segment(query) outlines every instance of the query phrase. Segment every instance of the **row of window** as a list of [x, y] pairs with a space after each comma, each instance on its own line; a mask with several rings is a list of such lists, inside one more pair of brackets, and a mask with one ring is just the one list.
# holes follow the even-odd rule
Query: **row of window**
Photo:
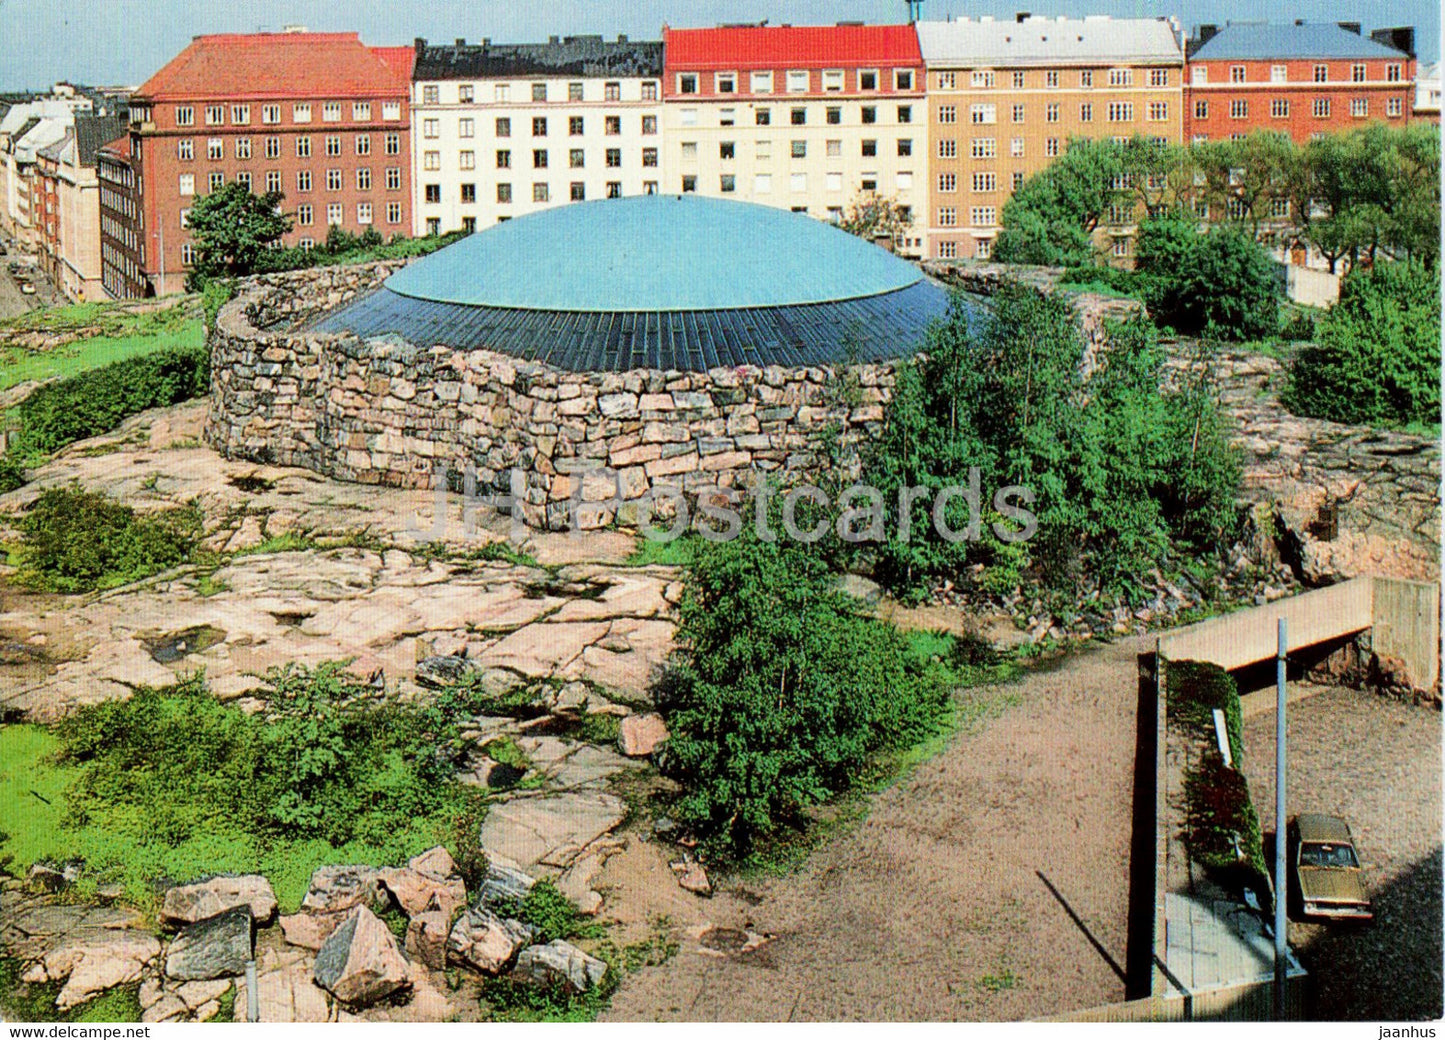
[[[799, 194], [808, 192], [808, 173], [797, 172], [788, 175], [788, 188], [791, 193]], [[754, 194], [769, 194], [773, 189], [773, 179], [771, 174], [754, 174]], [[859, 180], [859, 190], [863, 192], [875, 192], [879, 190], [879, 181], [877, 173], [864, 173]], [[830, 192], [842, 192], [844, 188], [842, 174], [837, 172], [830, 172], [825, 175], [825, 189]], [[733, 174], [722, 174], [719, 178], [719, 191], [725, 194], [737, 191], [737, 177]], [[684, 174], [681, 178], [681, 192], [686, 193], [697, 192], [698, 174]], [[912, 185], [912, 173], [900, 173], [895, 176], [898, 190], [909, 190]], [[905, 214], [910, 212], [910, 207], [899, 207]], [[802, 211], [807, 207], [793, 207], [795, 211]]]
[[[1291, 101], [1286, 98], [1272, 98], [1270, 102], [1270, 116], [1274, 118], [1288, 118], [1291, 113]], [[1350, 115], [1355, 118], [1367, 118], [1370, 114], [1370, 99], [1366, 97], [1350, 98]], [[1229, 102], [1229, 116], [1234, 119], [1248, 119], [1250, 110], [1249, 101], [1245, 99], [1234, 99]], [[1331, 118], [1331, 98], [1315, 98], [1312, 102], [1312, 113], [1315, 118]], [[1397, 117], [1403, 115], [1403, 99], [1399, 97], [1386, 98], [1385, 112], [1388, 117]], [[1209, 100], [1196, 99], [1193, 110], [1195, 119], [1203, 120], [1209, 117], [1210, 107]]]
[[[533, 102], [541, 103], [564, 100], [560, 97], [550, 98], [549, 84], [543, 80], [530, 83], [530, 97]], [[603, 101], [614, 102], [622, 100], [622, 86], [620, 81], [605, 81], [603, 87]], [[457, 102], [463, 104], [476, 103], [475, 84], [457, 84]], [[512, 96], [510, 83], [495, 83], [493, 87], [493, 102], [498, 103], [511, 103]], [[440, 84], [425, 84], [422, 89], [423, 104], [441, 104]], [[583, 81], [568, 82], [566, 101], [577, 102], [586, 100]], [[658, 101], [658, 83], [654, 81], [642, 81], [640, 95], [642, 101]]]
[[[603, 119], [604, 133], [610, 136], [620, 135], [622, 131], [622, 115], [605, 115]], [[567, 116], [568, 134], [572, 136], [584, 135], [586, 131], [586, 118], [580, 115]], [[457, 123], [457, 136], [462, 139], [475, 137], [475, 120], [471, 118], [460, 118]], [[422, 136], [426, 139], [440, 138], [440, 120], [436, 118], [423, 119]], [[540, 116], [531, 118], [532, 137], [546, 137], [549, 131], [549, 118]], [[508, 117], [497, 117], [494, 124], [495, 136], [500, 138], [511, 137], [512, 120]], [[641, 117], [641, 134], [654, 136], [658, 131], [657, 115], [646, 114]]]
[[[233, 138], [233, 156], [239, 160], [250, 160], [253, 154], [253, 143], [250, 137]], [[206, 143], [206, 159], [214, 161], [225, 158], [225, 138], [207, 138]], [[282, 141], [281, 137], [272, 136], [262, 139], [263, 156], [269, 160], [281, 157]], [[343, 154], [343, 139], [341, 135], [327, 135], [323, 141], [324, 155], [337, 158]], [[353, 151], [358, 156], [370, 155], [372, 151], [372, 136], [363, 132], [353, 136]], [[311, 135], [302, 135], [294, 138], [295, 155], [299, 158], [310, 158], [313, 153]], [[177, 139], [177, 157], [184, 162], [195, 158], [195, 140], [191, 138]], [[383, 152], [387, 155], [400, 155], [400, 133], [386, 133], [383, 137]]]
[[[441, 169], [441, 152], [437, 150], [424, 151], [422, 167], [424, 171], [437, 171]], [[619, 148], [605, 149], [603, 160], [606, 168], [623, 168], [623, 151]], [[533, 169], [546, 169], [550, 167], [550, 152], [546, 149], [533, 149], [531, 159]], [[658, 148], [643, 148], [641, 152], [641, 165], [645, 168], [656, 168], [660, 162]], [[462, 150], [457, 153], [458, 169], [469, 170], [476, 168], [476, 151]], [[568, 168], [586, 168], [586, 150], [578, 148], [568, 150]], [[512, 169], [512, 150], [500, 149], [495, 151], [495, 165], [497, 169]]]
[[141, 283], [144, 273], [136, 262], [127, 254], [106, 243], [102, 243], [101, 251], [103, 264], [102, 281], [109, 292], [115, 297], [126, 297], [132, 295], [127, 284], [136, 285]]
[[[545, 203], [551, 201], [550, 185], [545, 182], [534, 182], [532, 186], [532, 202]], [[509, 182], [495, 184], [495, 196], [498, 203], [509, 204], [514, 201], [513, 185]], [[423, 190], [425, 203], [432, 205], [442, 204], [442, 186], [438, 184], [425, 184]], [[477, 200], [477, 184], [464, 182], [460, 187], [459, 202], [464, 205], [475, 204]], [[569, 201], [583, 201], [587, 198], [585, 182], [573, 182], [569, 183]], [[608, 181], [604, 187], [606, 198], [622, 198], [622, 181]], [[643, 186], [644, 193], [650, 195], [658, 194], [658, 181], [644, 181]]]
[[[401, 167], [387, 167], [383, 172], [383, 181], [386, 189], [392, 191], [402, 190], [403, 184], [403, 175]], [[345, 179], [344, 170], [328, 168], [325, 172], [325, 190], [334, 192], [343, 190]], [[182, 196], [193, 196], [196, 192], [196, 175], [192, 173], [181, 173], [178, 178], [178, 194]], [[284, 191], [282, 171], [271, 170], [264, 173], [265, 192]], [[354, 171], [355, 187], [359, 190], [371, 190], [374, 181], [371, 168], [359, 168]], [[295, 191], [308, 192], [313, 190], [313, 172], [308, 169], [296, 172]], [[207, 180], [208, 190], [215, 193], [225, 182], [225, 173], [221, 171], [210, 171]], [[243, 170], [235, 173], [235, 181], [250, 190], [253, 184], [252, 172]]]
[[[788, 110], [789, 124], [795, 126], [808, 125], [809, 107], [796, 105]], [[875, 105], [865, 105], [859, 107], [859, 117], [861, 125], [872, 125], [879, 123], [879, 108]], [[824, 122], [828, 125], [841, 125], [843, 121], [843, 107], [830, 105], [824, 108]], [[758, 106], [753, 109], [754, 124], [760, 126], [772, 125], [772, 109], [765, 106]], [[679, 110], [679, 124], [686, 127], [698, 125], [699, 110], [695, 108], [684, 108]], [[737, 123], [737, 110], [733, 108], [718, 108], [719, 126], [731, 126]], [[897, 124], [908, 124], [912, 122], [912, 104], [899, 104], [895, 110]]]
[[[996, 70], [984, 69], [968, 72], [970, 89], [993, 89], [999, 84]], [[1134, 85], [1134, 68], [1111, 68], [1106, 71], [1106, 85], [1115, 88], [1126, 88]], [[1147, 78], [1148, 86], [1152, 88], [1168, 87], [1170, 82], [1170, 70], [1166, 68], [1149, 68]], [[955, 71], [942, 71], [937, 74], [937, 85], [940, 90], [957, 90], [960, 74]], [[1095, 69], [1080, 69], [1077, 75], [1077, 86], [1086, 89], [1094, 87]], [[1011, 89], [1027, 89], [1028, 75], [1023, 69], [1011, 72]], [[1061, 70], [1044, 70], [1044, 87], [1049, 88], [1059, 88], [1061, 84]]]
[[[971, 226], [994, 226], [997, 222], [997, 208], [992, 206], [972, 207], [969, 214]], [[958, 211], [956, 207], [948, 206], [938, 207], [936, 215], [936, 224], [941, 227], [953, 227], [958, 226]]]
[[[993, 103], [980, 103], [969, 106], [968, 112], [969, 122], [974, 125], [991, 125], [998, 122], [998, 106]], [[1131, 122], [1135, 120], [1135, 104], [1131, 101], [1109, 101], [1105, 107], [1106, 120], [1110, 122]], [[1169, 102], [1160, 100], [1148, 102], [1144, 109], [1147, 121], [1158, 122], [1167, 121], [1169, 117]], [[938, 106], [938, 122], [947, 126], [958, 122], [958, 107], [949, 103]], [[1045, 122], [1056, 123], [1060, 121], [1062, 109], [1061, 103], [1047, 103], [1044, 110]], [[1025, 122], [1027, 117], [1027, 106], [1021, 102], [1012, 105], [1012, 122], [1016, 124]], [[1079, 108], [1079, 120], [1088, 122], [1094, 119], [1094, 107], [1092, 103], [1082, 103]]]
[[[737, 142], [729, 140], [718, 142], [719, 160], [733, 161], [737, 156]], [[699, 155], [699, 143], [695, 141], [684, 141], [680, 143], [681, 158], [685, 161], [696, 161]], [[808, 157], [808, 141], [804, 139], [794, 139], [789, 142], [790, 146], [789, 153], [792, 158], [799, 159]], [[862, 139], [859, 143], [861, 157], [877, 157], [880, 153], [878, 139]], [[772, 160], [772, 140], [760, 140], [754, 142], [756, 158], [765, 161]], [[914, 154], [912, 138], [904, 138], [895, 140], [894, 147], [897, 156], [906, 157]], [[843, 143], [842, 139], [830, 139], [824, 142], [827, 157], [841, 157]]]
[[[230, 125], [239, 126], [251, 125], [251, 105], [244, 103], [236, 103], [228, 106], [223, 104], [207, 104], [203, 110], [204, 123], [208, 126], [227, 125], [226, 117], [229, 107]], [[277, 102], [260, 105], [261, 124], [266, 125], [279, 125], [282, 121], [283, 106]], [[341, 122], [344, 110], [342, 101], [327, 101], [322, 103], [322, 122]], [[313, 108], [311, 102], [296, 102], [291, 105], [293, 123], [304, 124], [312, 122]], [[352, 101], [351, 106], [351, 121], [368, 121], [372, 119], [373, 107], [371, 101]], [[196, 110], [193, 105], [180, 105], [175, 108], [175, 121], [177, 126], [195, 126]], [[402, 116], [401, 101], [384, 101], [381, 105], [382, 120], [399, 121]], [[144, 121], [148, 113], [144, 108], [132, 108], [131, 121]]]
[[[846, 85], [846, 70], [836, 68], [820, 70], [795, 69], [784, 72], [783, 84], [786, 93], [807, 93], [814, 90], [813, 77], [817, 73], [821, 92], [843, 92]], [[753, 70], [748, 77], [749, 94], [774, 94], [777, 83], [773, 70]], [[873, 68], [855, 70], [856, 91], [864, 92], [878, 91], [887, 78], [883, 70]], [[713, 91], [717, 94], [739, 94], [741, 81], [738, 71], [719, 71], [711, 74]], [[700, 93], [703, 74], [698, 72], [680, 72], [676, 74], [677, 92], [686, 95]], [[893, 69], [892, 74], [893, 89], [901, 91], [914, 90], [915, 72], [911, 69]]]
[[[991, 193], [998, 190], [998, 174], [990, 171], [976, 171], [971, 174], [971, 190], [976, 193]], [[955, 193], [958, 189], [958, 174], [946, 172], [938, 174], [937, 183], [937, 191], [941, 193]], [[1013, 175], [1012, 189], [1016, 190], [1022, 185], [1025, 174], [1021, 171], [1016, 171]]]
[[[1354, 63], [1350, 65], [1349, 82], [1360, 83], [1368, 82], [1368, 71], [1366, 63]], [[1269, 83], [1279, 84], [1289, 82], [1287, 65], [1277, 64], [1270, 67]], [[1246, 65], [1230, 65], [1228, 73], [1230, 84], [1243, 84], [1248, 82]], [[1322, 63], [1312, 65], [1312, 83], [1330, 83], [1329, 65]], [[1208, 83], [1209, 69], [1204, 65], [1193, 65], [1191, 69], [1191, 84], [1202, 85]], [[1403, 82], [1403, 69], [1400, 63], [1390, 63], [1386, 65], [1385, 76], [1386, 82]]]

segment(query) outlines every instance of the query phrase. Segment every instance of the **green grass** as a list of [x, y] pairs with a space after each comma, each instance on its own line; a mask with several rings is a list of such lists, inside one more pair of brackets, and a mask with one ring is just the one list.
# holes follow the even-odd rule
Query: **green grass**
[[624, 563], [630, 566], [664, 565], [669, 566], [686, 566], [692, 561], [696, 545], [699, 539], [696, 535], [688, 534], [670, 541], [653, 540], [643, 536], [638, 537], [636, 546]]
[[186, 303], [146, 314], [132, 314], [112, 305], [90, 303], [36, 311], [0, 325], [0, 337], [11, 331], [71, 332], [99, 326], [103, 334], [45, 351], [29, 351], [16, 346], [0, 347], [0, 391], [23, 382], [69, 376], [119, 360], [137, 357], [168, 347], [199, 347], [204, 339], [203, 322]]
[[139, 985], [135, 984], [111, 989], [87, 1002], [63, 1012], [56, 1010], [55, 1000], [62, 988], [60, 984], [26, 984], [21, 982], [22, 964], [18, 959], [0, 958], [0, 1010], [8, 1021], [29, 1022], [98, 1023], [139, 1022], [141, 1013], [138, 995]]

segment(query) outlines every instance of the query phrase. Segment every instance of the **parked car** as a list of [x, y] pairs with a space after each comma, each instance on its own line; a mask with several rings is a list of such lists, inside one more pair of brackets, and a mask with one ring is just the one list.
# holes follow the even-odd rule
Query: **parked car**
[[1307, 918], [1370, 920], [1373, 916], [1371, 904], [1364, 884], [1363, 871], [1349, 826], [1342, 818], [1322, 814], [1299, 814], [1290, 825], [1292, 879], [1299, 911]]
[[32, 295], [36, 293], [35, 287], [29, 283], [20, 283], [20, 289], [21, 293], [27, 295]]

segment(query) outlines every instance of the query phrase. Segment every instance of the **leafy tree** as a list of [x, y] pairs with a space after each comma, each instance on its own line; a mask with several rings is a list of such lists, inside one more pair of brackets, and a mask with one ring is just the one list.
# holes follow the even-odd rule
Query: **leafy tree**
[[1087, 265], [1093, 256], [1092, 235], [1112, 206], [1127, 194], [1115, 184], [1124, 172], [1122, 147], [1112, 142], [1078, 138], [1070, 140], [1065, 154], [1029, 180], [1005, 203], [995, 254], [1002, 262], [1064, 266]]
[[1439, 267], [1422, 264], [1393, 262], [1355, 270], [1343, 281], [1340, 300], [1317, 323], [1317, 346], [1303, 350], [1292, 366], [1284, 404], [1294, 412], [1343, 422], [1388, 424], [1439, 423], [1440, 417], [1441, 320]]
[[895, 244], [912, 229], [914, 221], [908, 208], [897, 202], [894, 198], [881, 196], [873, 192], [867, 192], [856, 198], [838, 224], [841, 229], [870, 241], [882, 237]]
[[1135, 268], [1144, 278], [1144, 298], [1156, 320], [1184, 332], [1238, 340], [1259, 339], [1275, 334], [1279, 326], [1275, 265], [1260, 245], [1240, 230], [1226, 227], [1201, 234], [1194, 222], [1176, 215], [1145, 221], [1140, 228]]
[[221, 275], [233, 277], [249, 275], [256, 270], [265, 252], [274, 247], [293, 226], [291, 218], [281, 213], [279, 208], [284, 196], [279, 191], [256, 195], [238, 182], [229, 182], [212, 194], [197, 199], [188, 218], [196, 247], [195, 272], [203, 278]]

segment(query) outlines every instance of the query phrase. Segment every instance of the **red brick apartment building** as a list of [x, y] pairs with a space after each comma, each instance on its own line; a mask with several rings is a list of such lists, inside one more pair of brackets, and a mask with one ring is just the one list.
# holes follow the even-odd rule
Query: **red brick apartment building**
[[1205, 24], [1189, 44], [1185, 90], [1185, 141], [1229, 139], [1262, 129], [1283, 131], [1299, 144], [1321, 135], [1351, 130], [1374, 120], [1403, 125], [1409, 118], [1414, 100], [1416, 67], [1412, 29], [1380, 29], [1364, 37], [1358, 23], [1295, 24], [1231, 23], [1221, 28]]
[[414, 50], [410, 47], [368, 47], [353, 33], [291, 32], [200, 36], [131, 96], [129, 134], [100, 149], [102, 281], [111, 296], [127, 298], [180, 291], [194, 255], [186, 218], [195, 200], [233, 181], [259, 192], [275, 190], [285, 193], [283, 208], [296, 222], [284, 244], [305, 247], [324, 241], [331, 225], [356, 234], [372, 227], [386, 237], [411, 231], [411, 157], [408, 97]]

